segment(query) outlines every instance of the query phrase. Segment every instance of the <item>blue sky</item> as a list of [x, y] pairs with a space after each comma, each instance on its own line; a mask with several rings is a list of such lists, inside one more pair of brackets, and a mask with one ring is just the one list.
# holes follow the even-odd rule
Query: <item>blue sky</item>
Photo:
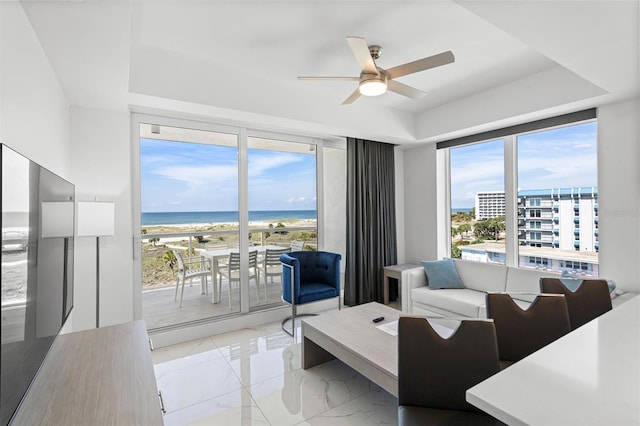
[[[518, 136], [518, 189], [541, 189], [577, 186], [597, 186], [597, 122], [589, 122], [570, 126]], [[502, 139], [463, 147], [451, 149], [451, 208], [472, 208], [475, 204], [475, 193], [481, 191], [504, 190], [504, 150]]]
[[[147, 139], [140, 139], [141, 161], [142, 212], [216, 211], [238, 211], [238, 153], [236, 148], [232, 147]], [[312, 210], [316, 209], [315, 186], [315, 155], [257, 150], [249, 150], [249, 210]]]

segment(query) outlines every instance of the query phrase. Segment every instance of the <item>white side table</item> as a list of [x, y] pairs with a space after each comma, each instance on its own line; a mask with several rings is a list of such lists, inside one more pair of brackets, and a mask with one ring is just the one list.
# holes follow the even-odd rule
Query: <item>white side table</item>
[[417, 264], [400, 264], [396, 265], [390, 265], [384, 267], [384, 279], [383, 284], [384, 294], [383, 298], [384, 304], [389, 304], [389, 278], [393, 278], [398, 280], [398, 284], [399, 294], [402, 287], [402, 272], [409, 269], [419, 268], [421, 266]]

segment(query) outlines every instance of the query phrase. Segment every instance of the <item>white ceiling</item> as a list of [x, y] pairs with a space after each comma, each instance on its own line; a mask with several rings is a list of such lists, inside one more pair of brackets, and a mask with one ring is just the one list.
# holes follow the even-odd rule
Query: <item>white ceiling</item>
[[[478, 129], [637, 96], [639, 89], [640, 0], [532, 1], [400, 1], [285, 0], [277, 1], [113, 0], [49, 1], [21, 2], [71, 105], [120, 110], [133, 106], [212, 116], [217, 119], [314, 134], [359, 136], [400, 143], [427, 141]], [[378, 65], [385, 69], [451, 49], [456, 58], [455, 63], [398, 79], [429, 94], [415, 101], [390, 92], [376, 98], [361, 98], [350, 106], [340, 104], [356, 88], [356, 82], [321, 82], [297, 81], [297, 75], [359, 75], [358, 67], [345, 39], [349, 35], [365, 37], [369, 43], [384, 47]]]

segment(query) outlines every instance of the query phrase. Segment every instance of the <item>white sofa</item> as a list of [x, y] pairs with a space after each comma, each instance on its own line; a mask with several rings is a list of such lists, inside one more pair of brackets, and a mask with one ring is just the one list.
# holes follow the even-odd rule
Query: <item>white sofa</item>
[[409, 314], [442, 317], [469, 317], [486, 318], [485, 292], [507, 292], [512, 294], [517, 304], [524, 308], [528, 307], [535, 296], [530, 293], [539, 293], [539, 277], [553, 277], [558, 278], [559, 274], [540, 270], [511, 267], [503, 265], [454, 259], [454, 263], [459, 276], [466, 288], [462, 289], [444, 289], [432, 290], [428, 288], [424, 269], [421, 267], [408, 270], [403, 273], [402, 284], [403, 311]]

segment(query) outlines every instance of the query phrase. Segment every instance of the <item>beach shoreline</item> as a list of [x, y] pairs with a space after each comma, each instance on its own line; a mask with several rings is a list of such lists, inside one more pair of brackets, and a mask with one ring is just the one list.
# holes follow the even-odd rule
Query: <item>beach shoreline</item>
[[[230, 231], [238, 228], [238, 222], [226, 222], [222, 223], [203, 223], [181, 224], [164, 224], [142, 225], [143, 234], [154, 234], [190, 232], [221, 231]], [[292, 218], [290, 219], [284, 219], [269, 221], [252, 221], [248, 223], [249, 229], [262, 229], [266, 232], [270, 232], [271, 229], [276, 229], [278, 224], [282, 224], [286, 228], [313, 227], [317, 227], [317, 220], [313, 219], [302, 219]], [[272, 228], [268, 227], [272, 224]]]

